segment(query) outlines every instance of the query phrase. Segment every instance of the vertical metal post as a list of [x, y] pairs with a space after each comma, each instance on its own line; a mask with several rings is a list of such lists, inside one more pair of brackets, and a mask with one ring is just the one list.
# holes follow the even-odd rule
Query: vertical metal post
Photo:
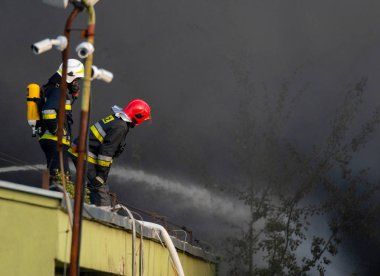
[[67, 46], [62, 52], [62, 75], [60, 83], [60, 95], [59, 102], [58, 121], [57, 138], [58, 136], [57, 147], [58, 152], [62, 152], [63, 144], [63, 129], [65, 117], [65, 105], [66, 101], [67, 81], [66, 82], [67, 74], [67, 65], [69, 53], [70, 43], [70, 35], [72, 23], [78, 14], [82, 9], [78, 7], [75, 7], [67, 19], [65, 25], [64, 34], [67, 40]]
[[73, 223], [73, 219], [70, 200], [66, 190], [66, 177], [64, 169], [63, 158], [63, 139], [64, 129], [66, 97], [67, 85], [67, 66], [70, 47], [70, 37], [71, 27], [74, 20], [77, 16], [82, 10], [82, 8], [75, 6], [66, 21], [64, 32], [64, 34], [67, 40], [67, 46], [62, 52], [62, 70], [60, 84], [60, 90], [59, 107], [58, 114], [57, 145], [57, 151], [59, 152], [60, 170], [62, 184], [69, 217], [70, 224], [72, 229]]
[[[86, 58], [85, 65], [85, 75], [83, 87], [80, 121], [80, 125], [78, 145], [77, 174], [75, 184], [74, 213], [73, 228], [71, 250], [70, 266], [69, 275], [72, 276], [79, 276], [79, 271], [80, 246], [81, 240], [82, 214], [83, 206], [84, 184], [85, 174], [84, 176], [85, 167], [86, 140], [88, 129], [90, 93], [91, 83], [91, 72], [93, 61], [93, 55], [91, 54]], [[88, 12], [87, 41], [92, 44], [94, 44], [95, 27], [95, 11], [93, 5], [87, 5], [87, 0], [82, 0], [86, 7]]]
[[45, 169], [42, 172], [42, 188], [48, 190], [49, 190], [49, 177], [50, 175], [49, 170]]

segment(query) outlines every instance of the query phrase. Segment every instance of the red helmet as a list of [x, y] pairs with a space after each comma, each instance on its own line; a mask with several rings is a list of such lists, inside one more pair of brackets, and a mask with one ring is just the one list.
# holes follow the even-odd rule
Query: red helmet
[[143, 121], [151, 119], [151, 110], [149, 106], [144, 100], [138, 99], [133, 99], [123, 110], [123, 111], [132, 121], [135, 125], [140, 125]]

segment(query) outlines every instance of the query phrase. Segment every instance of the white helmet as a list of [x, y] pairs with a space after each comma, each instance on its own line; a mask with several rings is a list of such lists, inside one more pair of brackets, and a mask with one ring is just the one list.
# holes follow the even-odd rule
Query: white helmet
[[[71, 83], [74, 79], [80, 78], [84, 78], [84, 67], [82, 63], [78, 60], [74, 59], [68, 59], [67, 68], [67, 72], [66, 81], [67, 83]], [[61, 77], [62, 75], [62, 68], [63, 64], [62, 63], [57, 71], [57, 72]]]

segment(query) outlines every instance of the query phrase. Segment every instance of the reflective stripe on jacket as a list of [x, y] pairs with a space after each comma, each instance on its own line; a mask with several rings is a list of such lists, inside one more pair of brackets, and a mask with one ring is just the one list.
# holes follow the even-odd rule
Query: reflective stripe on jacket
[[[43, 132], [39, 139], [48, 139], [56, 141], [58, 140], [56, 134], [58, 126], [59, 101], [60, 95], [60, 87], [59, 89], [60, 76], [56, 74], [50, 78], [48, 83], [43, 87], [45, 91], [45, 102], [42, 108], [42, 126]], [[71, 126], [73, 122], [72, 117], [72, 109], [71, 102], [67, 93], [66, 94], [65, 111], [64, 130], [63, 143], [70, 146], [71, 134]]]
[[[126, 136], [129, 130], [129, 127], [127, 123], [114, 115], [110, 115], [91, 125], [89, 132], [89, 137], [88, 144], [89, 150], [87, 158], [86, 156], [87, 161], [97, 165], [97, 174], [104, 179], [108, 173], [109, 170], [115, 156], [119, 155], [124, 148]], [[78, 138], [74, 140], [70, 153], [77, 157], [76, 148]]]

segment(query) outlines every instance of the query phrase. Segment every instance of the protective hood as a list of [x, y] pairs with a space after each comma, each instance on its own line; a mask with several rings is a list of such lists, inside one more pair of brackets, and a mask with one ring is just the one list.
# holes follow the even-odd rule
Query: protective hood
[[123, 121], [128, 122], [132, 122], [132, 121], [128, 116], [128, 115], [123, 112], [123, 108], [120, 107], [116, 105], [115, 105], [111, 108], [114, 113], [116, 117], [121, 118]]

